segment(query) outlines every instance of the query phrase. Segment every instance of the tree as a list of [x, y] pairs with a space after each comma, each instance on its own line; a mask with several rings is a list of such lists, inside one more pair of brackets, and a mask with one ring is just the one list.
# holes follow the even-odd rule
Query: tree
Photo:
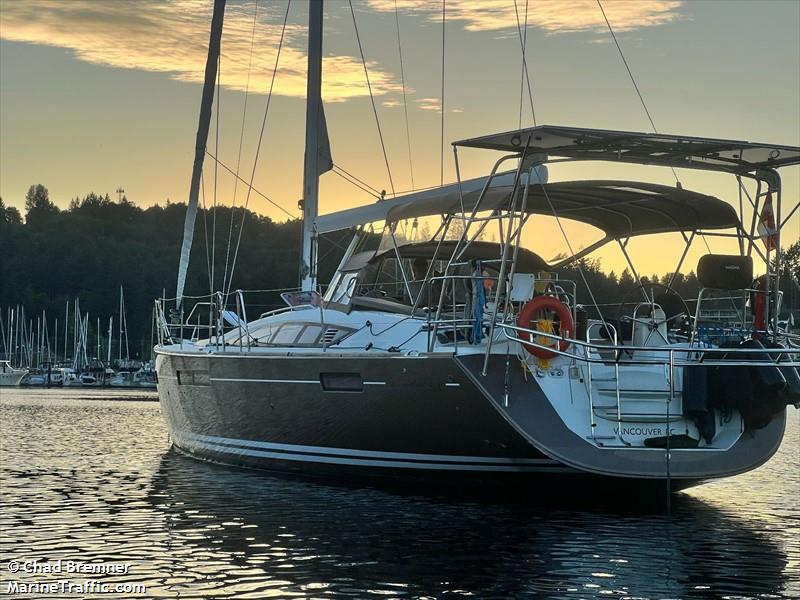
[[[781, 269], [781, 277], [793, 279], [797, 282], [800, 282], [800, 241], [798, 241], [783, 250]], [[772, 271], [775, 271], [775, 259], [773, 256], [772, 263]]]
[[619, 278], [618, 283], [620, 289], [623, 294], [635, 288], [636, 282], [627, 268], [625, 268], [621, 274]]
[[7, 227], [17, 226], [22, 224], [22, 218], [17, 208], [13, 207], [7, 207], [0, 196], [0, 229]]
[[26, 222], [31, 225], [35, 226], [39, 226], [47, 220], [51, 216], [56, 214], [60, 211], [49, 198], [49, 192], [45, 186], [41, 184], [36, 184], [30, 186], [25, 198]]
[[[783, 250], [780, 272], [780, 286], [784, 293], [782, 308], [783, 313], [797, 311], [796, 319], [800, 314], [800, 241], [798, 241]], [[772, 260], [771, 271], [775, 273], [775, 259], [773, 256]]]

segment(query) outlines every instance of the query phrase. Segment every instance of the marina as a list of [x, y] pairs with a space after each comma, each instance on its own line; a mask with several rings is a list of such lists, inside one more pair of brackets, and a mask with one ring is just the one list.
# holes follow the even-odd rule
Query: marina
[[[0, 355], [8, 360], [0, 362], [0, 387], [29, 386], [38, 387], [131, 388], [156, 389], [156, 377], [152, 364], [152, 352], [148, 352], [151, 361], [133, 360], [130, 356], [127, 321], [124, 303], [124, 290], [120, 287], [119, 296], [118, 337], [114, 338], [114, 316], [109, 317], [107, 333], [102, 330], [99, 317], [91, 332], [89, 313], [81, 314], [79, 299], [66, 303], [62, 329], [62, 339], [59, 339], [59, 318], [49, 321], [45, 311], [34, 320], [27, 318], [24, 305], [0, 309]], [[118, 351], [118, 358], [111, 359], [115, 345]], [[94, 337], [94, 345], [90, 341], [90, 331]], [[72, 304], [72, 323], [70, 323], [70, 308]], [[49, 328], [52, 323], [52, 336]]]

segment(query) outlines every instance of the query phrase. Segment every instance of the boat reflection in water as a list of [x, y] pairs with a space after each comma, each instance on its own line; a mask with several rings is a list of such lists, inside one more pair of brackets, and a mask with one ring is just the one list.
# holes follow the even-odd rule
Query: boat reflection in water
[[785, 551], [764, 532], [724, 510], [682, 493], [673, 499], [671, 518], [631, 506], [599, 508], [588, 488], [582, 501], [547, 498], [547, 492], [490, 502], [395, 494], [372, 488], [354, 489], [237, 470], [194, 461], [172, 451], [165, 454], [154, 476], [149, 500], [165, 518], [174, 565], [169, 592], [270, 595], [315, 594], [433, 597], [472, 595], [479, 597], [583, 597], [609, 594], [640, 597], [707, 598], [729, 594], [739, 598], [773, 594], [779, 597], [790, 584]]

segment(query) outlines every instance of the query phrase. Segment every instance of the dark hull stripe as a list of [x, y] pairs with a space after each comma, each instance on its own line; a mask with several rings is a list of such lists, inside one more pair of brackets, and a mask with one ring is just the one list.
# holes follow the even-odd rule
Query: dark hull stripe
[[[319, 379], [311, 380], [279, 379], [265, 379], [243, 378], [210, 378], [210, 381], [215, 382], [238, 383], [268, 383], [311, 384], [320, 385]], [[364, 381], [363, 385], [386, 385], [386, 381]]]
[[559, 472], [570, 473], [575, 471], [555, 461], [547, 459], [515, 459], [511, 458], [408, 454], [404, 453], [380, 452], [346, 449], [269, 443], [187, 433], [175, 434], [175, 443], [187, 451], [202, 455], [207, 451], [236, 456], [246, 456], [271, 459], [323, 463], [356, 466], [397, 468], [508, 472]]

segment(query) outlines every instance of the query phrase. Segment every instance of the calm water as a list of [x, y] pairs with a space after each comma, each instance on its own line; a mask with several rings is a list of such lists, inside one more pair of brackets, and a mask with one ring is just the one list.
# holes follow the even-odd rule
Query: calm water
[[[674, 500], [670, 520], [662, 509], [597, 507], [589, 487], [584, 499], [566, 508], [562, 502], [476, 502], [336, 487], [234, 470], [198, 462], [171, 452], [158, 404], [131, 393], [70, 390], [14, 391], [0, 391], [1, 452], [0, 589], [6, 592], [8, 559], [22, 559], [130, 562], [129, 574], [100, 576], [104, 582], [141, 582], [147, 586], [147, 597], [185, 598], [367, 596], [508, 598], [513, 597], [582, 598], [800, 598], [800, 417], [792, 408], [787, 436], [778, 455], [756, 472], [681, 493]], [[49, 575], [17, 579], [45, 582]]]

